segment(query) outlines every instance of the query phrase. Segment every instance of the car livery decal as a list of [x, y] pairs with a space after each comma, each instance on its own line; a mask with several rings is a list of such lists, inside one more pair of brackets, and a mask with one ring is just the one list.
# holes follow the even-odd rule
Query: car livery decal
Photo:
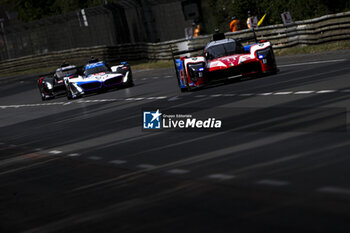
[[181, 77], [183, 76], [183, 61], [180, 59], [176, 59], [176, 68], [178, 71], [178, 75], [180, 76], [176, 77], [179, 79], [180, 86], [181, 88], [185, 88], [186, 87], [184, 81]]
[[101, 66], [105, 65], [104, 62], [99, 62], [97, 63], [87, 64], [85, 67], [86, 70]]

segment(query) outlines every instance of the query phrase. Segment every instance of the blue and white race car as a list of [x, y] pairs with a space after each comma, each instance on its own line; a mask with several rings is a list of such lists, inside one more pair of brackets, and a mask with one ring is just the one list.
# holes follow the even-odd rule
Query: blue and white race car
[[82, 96], [86, 94], [105, 90], [114, 87], [130, 87], [134, 85], [132, 77], [132, 72], [130, 67], [127, 62], [123, 62], [119, 65], [110, 67], [105, 62], [94, 59], [90, 59], [88, 63], [84, 67], [83, 71], [83, 75], [79, 75], [74, 77], [66, 77], [64, 81], [66, 89], [67, 99], [73, 99]]

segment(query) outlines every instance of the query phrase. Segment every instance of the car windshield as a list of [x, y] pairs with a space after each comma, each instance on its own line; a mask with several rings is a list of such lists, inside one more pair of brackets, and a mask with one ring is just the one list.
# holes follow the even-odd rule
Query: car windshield
[[243, 48], [241, 44], [236, 44], [236, 42], [232, 41], [232, 42], [216, 45], [213, 46], [208, 48], [206, 51], [206, 55], [207, 59], [211, 60], [214, 59], [225, 56], [233, 55], [234, 54], [238, 54], [242, 53], [242, 50]]
[[86, 69], [84, 73], [85, 75], [89, 75], [103, 72], [107, 72], [108, 71], [108, 67], [103, 64], [99, 64], [101, 65], [93, 66], [87, 66]]
[[62, 78], [68, 76], [68, 75], [72, 75], [77, 74], [77, 69], [75, 68], [70, 68], [72, 69], [68, 69], [57, 71], [56, 74], [58, 78]]

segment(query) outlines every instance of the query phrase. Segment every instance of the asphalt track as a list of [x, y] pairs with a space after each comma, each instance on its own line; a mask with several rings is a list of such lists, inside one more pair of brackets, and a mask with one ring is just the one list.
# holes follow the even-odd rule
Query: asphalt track
[[[42, 102], [34, 78], [0, 79], [0, 232], [177, 232], [243, 232], [350, 232], [350, 136], [347, 125], [341, 128], [341, 120], [334, 120], [330, 110], [328, 119], [321, 119], [340, 127], [320, 132], [316, 128], [295, 130], [291, 127], [281, 131], [269, 131], [270, 127], [278, 123], [310, 117], [302, 113], [289, 119], [285, 116], [272, 116], [266, 124], [261, 121], [265, 109], [272, 107], [279, 109], [345, 109], [348, 113], [350, 104], [350, 50], [309, 55], [301, 55], [276, 58], [281, 72], [272, 76], [235, 81], [225, 84], [217, 84], [205, 89], [188, 93], [179, 93], [173, 69], [147, 70], [134, 72], [135, 87], [111, 91], [67, 102], [64, 97]], [[235, 116], [243, 130], [234, 129], [211, 132], [202, 131], [184, 132], [163, 131], [149, 132], [141, 131], [143, 107], [158, 109], [186, 108], [195, 111], [206, 109], [214, 112], [216, 108], [232, 109], [233, 114], [237, 109], [246, 108], [252, 110]], [[349, 121], [349, 116], [345, 116], [345, 123]]]

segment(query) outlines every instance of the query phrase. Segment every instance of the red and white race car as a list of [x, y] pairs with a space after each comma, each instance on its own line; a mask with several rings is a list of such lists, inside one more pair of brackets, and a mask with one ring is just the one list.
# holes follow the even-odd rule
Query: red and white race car
[[[224, 38], [223, 34], [219, 34], [219, 36], [214, 36], [214, 40], [207, 44], [204, 49], [204, 56], [189, 57], [185, 56], [178, 59], [174, 59], [176, 72], [179, 86], [182, 91], [192, 90], [214, 81], [233, 78], [263, 74], [274, 74], [278, 71], [271, 43], [270, 42], [262, 41], [249, 45], [243, 46], [239, 40], [229, 39]], [[173, 54], [174, 56], [190, 52], [192, 51], [181, 51]]]

